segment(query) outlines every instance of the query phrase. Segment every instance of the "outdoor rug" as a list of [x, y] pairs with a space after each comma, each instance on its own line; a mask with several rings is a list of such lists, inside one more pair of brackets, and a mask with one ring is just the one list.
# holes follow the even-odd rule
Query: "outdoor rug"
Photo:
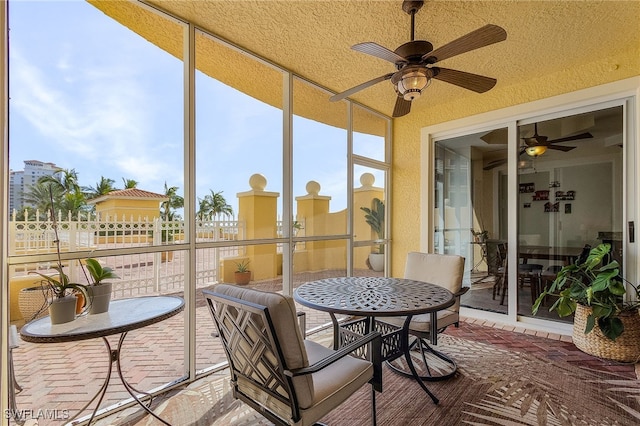
[[[501, 348], [494, 345], [444, 334], [439, 336], [438, 349], [452, 356], [458, 362], [458, 372], [454, 378], [440, 382], [428, 383], [428, 387], [441, 401], [436, 406], [413, 379], [400, 376], [385, 366], [383, 380], [383, 392], [376, 395], [378, 425], [599, 425], [640, 425], [640, 381], [612, 373], [586, 369], [561, 361], [554, 361], [534, 355]], [[254, 411], [238, 401], [233, 400], [227, 373], [196, 382], [155, 406], [155, 412], [174, 425], [253, 425], [270, 424]], [[371, 425], [371, 399], [369, 387], [360, 390], [321, 421], [329, 425]], [[107, 423], [102, 419], [98, 425], [155, 425], [160, 423], [148, 416], [143, 416], [137, 411], [124, 411]]]

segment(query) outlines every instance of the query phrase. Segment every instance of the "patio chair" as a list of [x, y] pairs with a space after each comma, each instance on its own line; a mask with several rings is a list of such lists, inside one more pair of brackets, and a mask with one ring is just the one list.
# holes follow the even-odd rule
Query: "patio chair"
[[499, 295], [504, 291], [503, 287], [506, 282], [505, 278], [507, 254], [507, 243], [503, 240], [495, 240], [491, 239], [486, 241], [486, 254], [488, 270], [488, 274], [494, 277], [494, 284], [492, 292], [492, 299], [495, 299], [495, 295]]
[[[460, 297], [468, 291], [469, 287], [462, 287], [465, 258], [457, 255], [432, 254], [416, 252], [410, 252], [407, 256], [404, 278], [435, 284], [448, 289], [455, 295], [457, 299], [454, 305], [437, 313], [437, 328], [439, 333], [450, 325], [459, 326], [459, 319]], [[430, 314], [415, 315], [411, 320], [409, 327], [409, 333], [417, 338], [412, 342], [413, 350], [419, 350], [423, 364], [420, 369], [424, 374], [419, 375], [423, 380], [432, 381], [444, 380], [454, 375], [457, 367], [452, 359], [431, 347], [427, 341], [430, 337], [430, 325], [431, 321]], [[382, 317], [377, 320], [398, 327], [402, 327], [406, 317]], [[445, 367], [434, 369], [429, 367], [426, 354], [432, 354], [445, 363]], [[404, 375], [409, 375], [404, 368], [400, 367], [395, 363], [387, 363], [390, 367]]]
[[[343, 402], [366, 383], [372, 384], [372, 422], [376, 424], [375, 391], [381, 389], [380, 333], [373, 332], [336, 351], [309, 340], [304, 340], [297, 324], [294, 300], [288, 296], [230, 285], [222, 284], [215, 287], [214, 291], [203, 291], [221, 339], [229, 363], [233, 396], [247, 404], [276, 425], [312, 425]], [[353, 357], [350, 353], [366, 345], [369, 360]]]

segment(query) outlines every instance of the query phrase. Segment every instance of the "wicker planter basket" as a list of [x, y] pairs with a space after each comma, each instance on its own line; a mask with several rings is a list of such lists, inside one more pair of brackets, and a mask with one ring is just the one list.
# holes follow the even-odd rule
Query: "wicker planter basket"
[[26, 323], [31, 321], [48, 315], [49, 300], [51, 296], [50, 290], [44, 286], [37, 286], [35, 287], [31, 287], [20, 290], [18, 297], [19, 310], [25, 322]]
[[614, 341], [611, 340], [604, 336], [596, 323], [592, 331], [587, 334], [584, 333], [587, 317], [591, 312], [591, 308], [578, 304], [575, 313], [573, 329], [573, 342], [579, 349], [588, 354], [607, 359], [625, 362], [636, 362], [640, 361], [640, 314], [638, 310], [625, 312], [619, 316], [622, 321], [624, 326], [624, 332]]

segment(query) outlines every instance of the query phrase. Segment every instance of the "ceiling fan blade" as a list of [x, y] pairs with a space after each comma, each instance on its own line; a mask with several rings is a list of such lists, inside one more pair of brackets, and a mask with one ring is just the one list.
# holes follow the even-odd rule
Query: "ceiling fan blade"
[[466, 72], [444, 68], [433, 67], [434, 74], [433, 78], [480, 93], [484, 93], [494, 87], [497, 82], [496, 79]]
[[395, 64], [399, 62], [408, 62], [405, 58], [397, 54], [393, 51], [376, 43], [372, 42], [364, 42], [351, 46], [352, 49], [390, 62]]
[[428, 53], [421, 58], [428, 63], [435, 63], [442, 60], [483, 47], [506, 40], [507, 34], [504, 29], [496, 25], [488, 24]]
[[488, 144], [508, 144], [508, 128], [499, 128], [491, 131], [479, 138]]
[[583, 139], [589, 138], [593, 138], [592, 134], [588, 132], [587, 132], [572, 136], [570, 136], [549, 141], [548, 142], [549, 144], [554, 143], [565, 142]]
[[576, 147], [567, 146], [555, 145], [548, 145], [547, 148], [550, 149], [559, 150], [565, 152], [575, 149]]
[[341, 100], [357, 92], [380, 82], [390, 79], [394, 73], [390, 73], [385, 75], [381, 76], [360, 84], [347, 90], [337, 94], [330, 97], [330, 101], [332, 102]]
[[405, 115], [409, 113], [411, 108], [411, 101], [408, 101], [403, 98], [404, 97], [398, 96], [396, 100], [396, 101], [392, 117], [400, 117]]
[[507, 163], [507, 159], [499, 159], [501, 160], [496, 160], [488, 162], [483, 168], [483, 170], [490, 170], [497, 167]]

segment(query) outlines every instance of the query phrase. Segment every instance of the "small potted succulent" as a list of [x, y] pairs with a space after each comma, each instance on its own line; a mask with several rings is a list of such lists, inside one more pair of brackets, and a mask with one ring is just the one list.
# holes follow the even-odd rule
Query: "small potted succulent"
[[236, 262], [235, 281], [237, 285], [245, 285], [249, 283], [251, 278], [251, 272], [248, 266], [250, 262], [247, 258], [239, 262]]

